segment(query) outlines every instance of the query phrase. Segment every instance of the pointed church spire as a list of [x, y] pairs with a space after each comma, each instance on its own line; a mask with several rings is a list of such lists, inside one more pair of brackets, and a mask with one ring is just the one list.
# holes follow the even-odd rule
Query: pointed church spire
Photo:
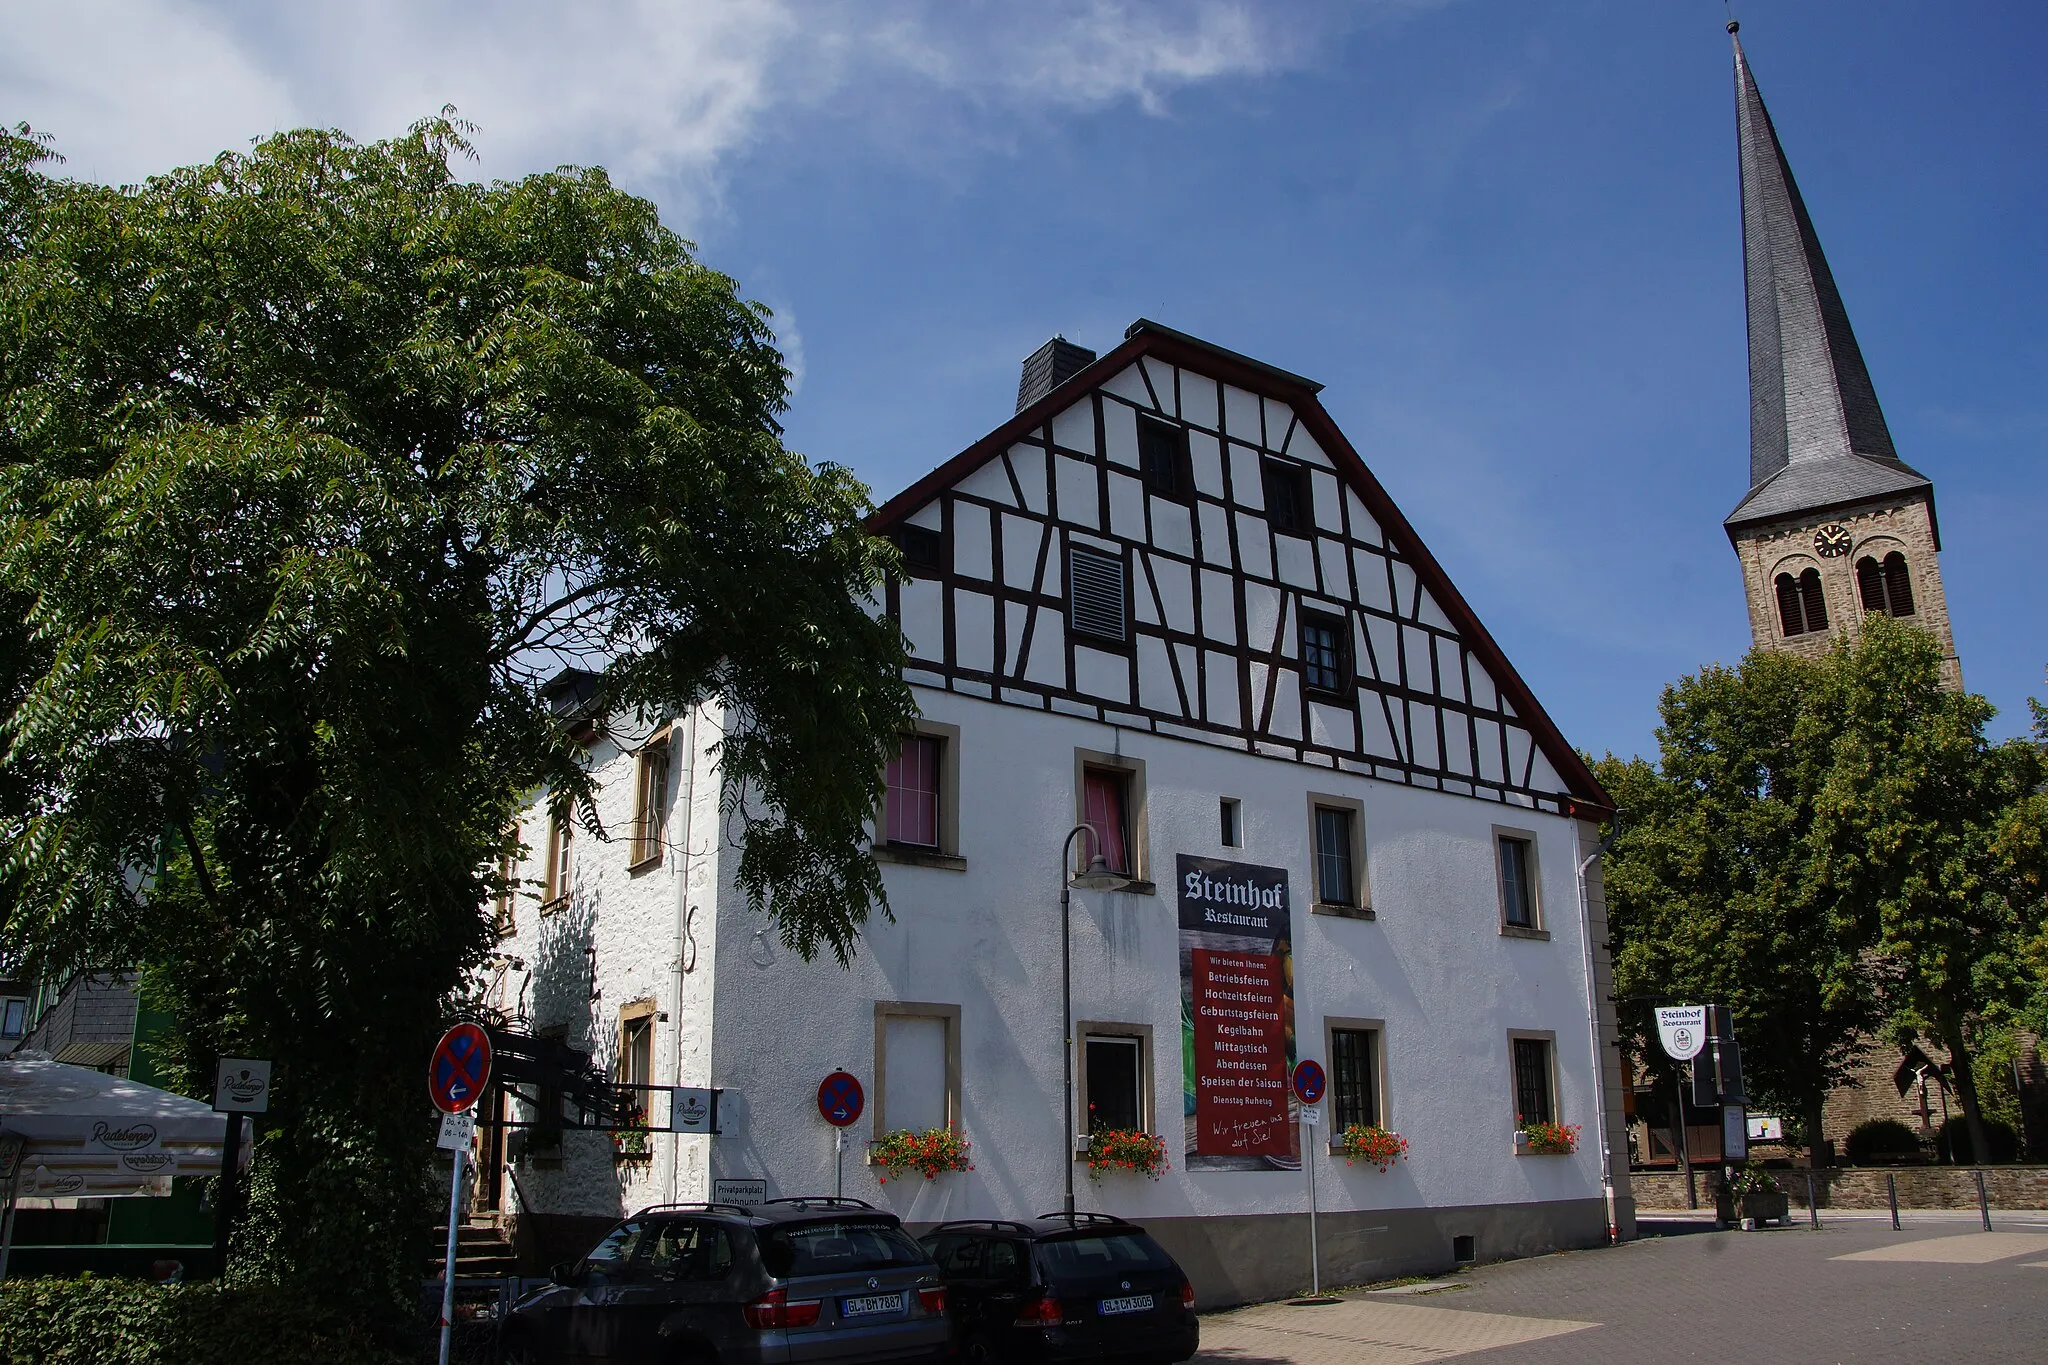
[[1738, 37], [1733, 37], [1751, 389], [1751, 488], [1727, 522], [1729, 528], [1932, 486], [1926, 479], [1900, 462], [1844, 306]]

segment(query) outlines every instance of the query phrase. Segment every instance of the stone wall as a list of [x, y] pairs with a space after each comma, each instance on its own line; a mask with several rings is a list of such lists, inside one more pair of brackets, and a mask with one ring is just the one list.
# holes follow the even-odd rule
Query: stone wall
[[[1978, 1199], [1974, 1173], [1979, 1167], [1903, 1167], [1894, 1169], [1860, 1168], [1791, 1169], [1773, 1173], [1795, 1207], [1806, 1208], [1808, 1174], [1813, 1177], [1816, 1199], [1822, 1209], [1883, 1209], [1888, 1208], [1887, 1175], [1895, 1180], [1900, 1208], [1976, 1208]], [[1995, 1211], [2048, 1210], [2048, 1166], [1981, 1167], [1989, 1206]], [[1681, 1209], [1687, 1207], [1684, 1177], [1671, 1172], [1636, 1173], [1630, 1178], [1638, 1208], [1652, 1210]], [[1697, 1172], [1700, 1206], [1711, 1210], [1720, 1178], [1719, 1169], [1703, 1168]]]
[[[1867, 555], [1880, 560], [1895, 550], [1903, 554], [1908, 564], [1915, 614], [1901, 619], [1934, 633], [1943, 646], [1945, 682], [1959, 690], [1961, 678], [1939, 566], [1931, 504], [1919, 494], [1890, 505], [1869, 506], [1829, 515], [1809, 515], [1743, 529], [1736, 547], [1743, 571], [1755, 645], [1817, 658], [1845, 629], [1854, 637], [1864, 616], [1856, 579], [1856, 562]], [[1818, 569], [1823, 583], [1829, 630], [1788, 638], [1781, 633], [1774, 581], [1780, 572], [1797, 577], [1807, 568]], [[1815, 553], [1812, 537], [1817, 526], [1838, 523], [1850, 532], [1854, 545], [1848, 554], [1825, 560]]]

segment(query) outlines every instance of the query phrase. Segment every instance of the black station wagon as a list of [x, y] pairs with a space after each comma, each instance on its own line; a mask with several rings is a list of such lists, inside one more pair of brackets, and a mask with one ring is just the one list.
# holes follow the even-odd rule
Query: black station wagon
[[973, 1365], [1011, 1365], [1105, 1359], [1163, 1363], [1188, 1360], [1199, 1347], [1199, 1330], [1191, 1284], [1176, 1263], [1139, 1226], [1104, 1214], [1046, 1215], [1027, 1221], [973, 1220], [944, 1223], [921, 1239], [943, 1275], [957, 1346]]
[[554, 1281], [513, 1304], [500, 1324], [501, 1358], [510, 1365], [539, 1365], [543, 1362], [701, 1362], [706, 1365], [866, 1365], [900, 1361], [934, 1365], [951, 1355], [944, 1289], [934, 1263], [893, 1214], [852, 1199], [776, 1199], [753, 1209], [724, 1203], [650, 1206], [616, 1226], [584, 1259], [557, 1267]]

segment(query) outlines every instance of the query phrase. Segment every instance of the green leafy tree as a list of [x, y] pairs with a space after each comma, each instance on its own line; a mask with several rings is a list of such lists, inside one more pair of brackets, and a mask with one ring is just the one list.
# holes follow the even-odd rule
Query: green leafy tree
[[1989, 1151], [1973, 1058], [1976, 1030], [2022, 991], [2030, 889], [2039, 887], [2041, 753], [2024, 739], [1994, 746], [1983, 735], [1994, 710], [1983, 697], [1941, 686], [1941, 645], [1923, 630], [1872, 616], [1855, 648], [1836, 647], [1805, 722], [1831, 739], [1831, 764], [1816, 800], [1810, 875], [1817, 894], [1854, 909], [1891, 985], [1895, 1010], [1926, 1022], [1951, 1055], [1956, 1092], [1977, 1158]]
[[1668, 1088], [1670, 1076], [1654, 1065], [1652, 1009], [1658, 1003], [1715, 1001], [1730, 1008], [1742, 1050], [1748, 1088], [1757, 1103], [1800, 1117], [1809, 1143], [1819, 1142], [1824, 1097], [1849, 1076], [1881, 1011], [1875, 984], [1859, 962], [1860, 931], [1855, 918], [1839, 901], [1817, 893], [1806, 872], [1816, 793], [1828, 765], [1826, 737], [1801, 724], [1824, 665], [1777, 652], [1756, 652], [1738, 668], [1712, 667], [1667, 687], [1661, 703], [1660, 764], [1609, 757], [1596, 764], [1596, 774], [1624, 812], [1622, 830], [1604, 863], [1622, 1027]]
[[598, 670], [598, 714], [665, 714], [716, 697], [728, 712], [720, 753], [729, 817], [745, 829], [737, 879], [792, 949], [847, 958], [884, 891], [864, 843], [887, 752], [911, 713], [898, 631], [871, 603], [892, 552], [863, 531], [867, 492], [842, 468], [809, 465], [779, 440], [788, 379], [762, 311], [599, 170], [567, 168], [509, 183], [465, 184], [450, 171], [466, 130], [442, 117], [374, 146], [304, 130], [121, 190], [59, 179], [28, 129], [0, 141], [0, 587], [21, 604], [22, 632], [0, 640], [8, 679], [0, 787], [5, 942], [45, 966], [141, 961], [184, 1023], [184, 1060], [201, 1076], [219, 1053], [274, 1057], [277, 1101], [258, 1145], [241, 1266], [373, 1314], [410, 1306], [431, 1216], [422, 1067], [451, 995], [488, 947], [489, 869], [522, 794], [539, 790], [595, 828], [578, 746], [546, 704], [544, 682], [567, 662]]
[[1975, 1031], [2001, 1015], [2037, 981], [2044, 832], [2048, 827], [2041, 747], [2021, 740], [1992, 746], [1983, 735], [1992, 710], [1982, 698], [1941, 686], [1941, 646], [1924, 630], [1872, 616], [1854, 646], [1842, 641], [1818, 661], [1757, 650], [1738, 669], [1710, 668], [1665, 690], [1658, 766], [1608, 757], [1595, 770], [1627, 815], [1606, 867], [1618, 994], [1627, 1001], [1625, 1029], [1646, 1049], [1652, 998], [1712, 999], [1732, 1008], [1752, 1094], [1802, 1117], [1809, 1142], [1818, 1142], [1825, 1095], [1846, 1079], [1881, 1023], [1928, 1030], [1952, 1052], [1958, 1092], [1976, 1151], [1987, 1151], [1971, 1058]]

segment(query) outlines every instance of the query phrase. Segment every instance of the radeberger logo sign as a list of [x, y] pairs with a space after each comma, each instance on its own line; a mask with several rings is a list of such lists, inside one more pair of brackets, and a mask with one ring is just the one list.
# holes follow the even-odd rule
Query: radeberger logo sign
[[123, 1169], [140, 1175], [155, 1175], [174, 1172], [178, 1161], [173, 1153], [160, 1151], [124, 1154], [120, 1159]]
[[100, 1120], [94, 1124], [89, 1143], [112, 1152], [129, 1153], [155, 1148], [158, 1141], [158, 1130], [151, 1124], [142, 1121], [120, 1126]]

